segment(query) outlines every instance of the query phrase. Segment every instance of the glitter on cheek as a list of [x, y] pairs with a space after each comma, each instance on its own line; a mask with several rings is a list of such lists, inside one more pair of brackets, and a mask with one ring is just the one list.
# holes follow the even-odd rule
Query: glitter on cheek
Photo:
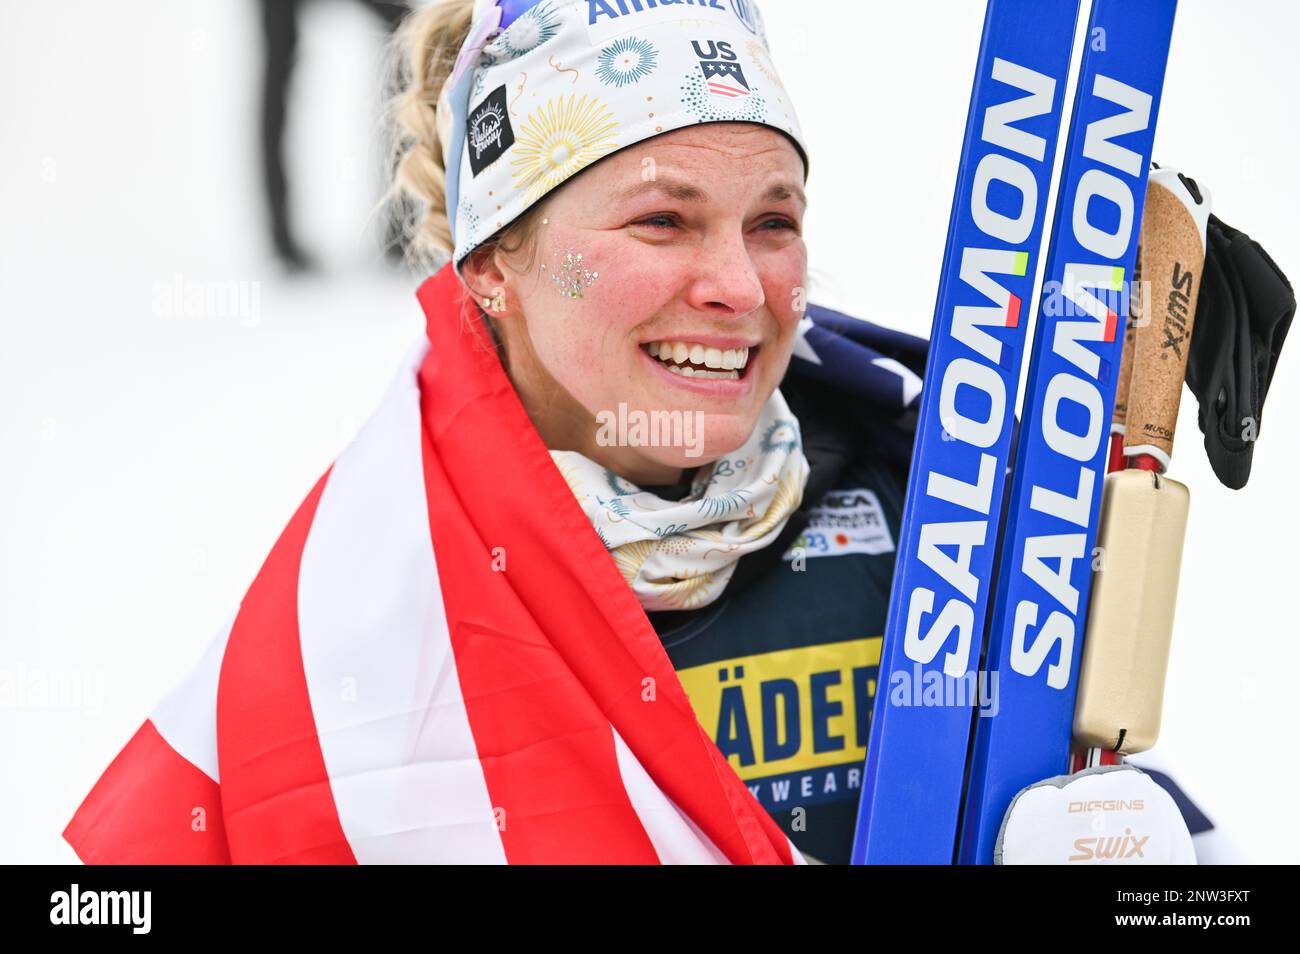
[[588, 269], [583, 263], [583, 254], [570, 248], [566, 250], [564, 257], [557, 269], [550, 269], [543, 263], [540, 268], [544, 273], [548, 273], [552, 282], [563, 297], [574, 299], [582, 298], [586, 289], [590, 288], [599, 277], [599, 272]]

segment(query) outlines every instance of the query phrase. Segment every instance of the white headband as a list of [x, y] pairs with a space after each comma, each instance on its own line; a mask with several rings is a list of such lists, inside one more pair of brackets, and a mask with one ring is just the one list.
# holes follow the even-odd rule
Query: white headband
[[452, 260], [457, 271], [466, 255], [575, 173], [603, 157], [638, 142], [685, 126], [718, 121], [743, 121], [767, 125], [788, 134], [802, 152], [807, 176], [807, 150], [794, 110], [771, 61], [761, 16], [754, 0], [477, 0], [471, 29], [439, 100], [438, 118], [446, 171], [446, 204], [455, 246]]

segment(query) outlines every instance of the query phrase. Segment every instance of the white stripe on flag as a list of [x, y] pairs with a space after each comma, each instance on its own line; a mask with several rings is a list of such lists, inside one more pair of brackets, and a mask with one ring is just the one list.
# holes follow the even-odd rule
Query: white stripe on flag
[[219, 782], [216, 719], [218, 682], [225, 649], [237, 614], [233, 614], [211, 640], [199, 662], [151, 713], [150, 718], [158, 732], [171, 748], [215, 781]]
[[465, 709], [446, 623], [428, 524], [421, 447], [418, 369], [428, 346], [427, 340], [412, 350], [382, 404], [334, 465], [322, 493], [304, 548], [298, 589], [301, 647], [313, 714], [342, 827], [358, 863], [505, 862], [505, 856]]
[[792, 857], [792, 863], [796, 865], [808, 865], [809, 863], [792, 841], [787, 836], [786, 840]]
[[657, 786], [617, 731], [612, 727], [620, 774], [631, 803], [662, 864], [729, 864], [728, 860], [701, 829]]

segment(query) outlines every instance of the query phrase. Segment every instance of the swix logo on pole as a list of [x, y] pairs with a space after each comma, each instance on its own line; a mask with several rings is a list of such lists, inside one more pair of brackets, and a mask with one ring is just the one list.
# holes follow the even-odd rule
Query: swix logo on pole
[[1088, 34], [1103, 41], [1085, 46], [1045, 274], [1044, 299], [1036, 327], [988, 634], [987, 665], [1000, 675], [1001, 704], [997, 717], [976, 721], [959, 861], [991, 863], [998, 829], [1010, 800], [1024, 786], [1067, 771], [1079, 660], [1093, 569], [1100, 501], [1122, 344], [1128, 282], [1135, 262], [1156, 121], [1175, 8], [1174, 0], [1129, 5], [1119, 0], [1094, 0]]
[[[873, 716], [854, 853], [854, 861], [949, 863], [953, 857], [977, 676], [976, 669], [989, 599], [1016, 393], [1024, 348], [1024, 304], [1033, 291], [1077, 13], [1075, 0], [992, 0], [988, 5], [940, 282]], [[907, 689], [919, 671], [923, 697], [941, 701], [917, 707]]]

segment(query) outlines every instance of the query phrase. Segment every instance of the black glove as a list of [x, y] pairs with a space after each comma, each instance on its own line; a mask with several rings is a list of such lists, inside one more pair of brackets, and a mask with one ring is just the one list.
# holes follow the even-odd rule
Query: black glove
[[1206, 255], [1185, 379], [1199, 402], [1199, 424], [1211, 466], [1223, 485], [1238, 490], [1246, 484], [1250, 472], [1254, 442], [1258, 438], [1263, 406], [1279, 355], [1296, 309], [1296, 301], [1290, 282], [1262, 247], [1252, 239], [1211, 214], [1208, 222]]

